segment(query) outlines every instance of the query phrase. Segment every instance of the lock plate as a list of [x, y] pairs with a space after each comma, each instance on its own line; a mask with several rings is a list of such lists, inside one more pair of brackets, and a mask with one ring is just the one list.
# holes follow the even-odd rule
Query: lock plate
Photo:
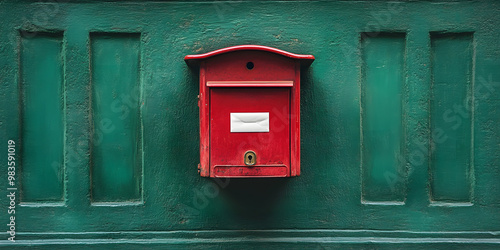
[[246, 151], [244, 155], [244, 161], [245, 165], [250, 166], [255, 165], [256, 161], [256, 156], [255, 152], [251, 151]]

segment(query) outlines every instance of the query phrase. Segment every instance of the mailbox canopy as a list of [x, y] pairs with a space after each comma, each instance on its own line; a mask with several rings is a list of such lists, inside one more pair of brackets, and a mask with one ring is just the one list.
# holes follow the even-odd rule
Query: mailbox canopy
[[197, 65], [202, 61], [211, 58], [215, 56], [233, 52], [238, 51], [261, 51], [283, 56], [293, 59], [299, 60], [302, 66], [309, 66], [315, 59], [313, 55], [308, 55], [296, 54], [292, 53], [282, 50], [276, 48], [259, 45], [240, 45], [236, 46], [228, 47], [202, 54], [192, 55], [186, 55], [184, 59], [188, 65], [192, 66]]
[[[218, 177], [287, 177], [300, 175], [300, 68], [308, 66], [314, 61], [314, 56], [295, 54], [274, 48], [257, 45], [240, 45], [217, 50], [203, 54], [186, 56], [185, 60], [188, 65], [200, 67], [200, 92], [198, 105], [200, 109], [200, 160], [199, 171], [201, 176]], [[254, 146], [241, 146], [252, 140], [253, 135], [248, 133], [244, 134], [230, 133], [228, 116], [234, 112], [260, 112], [268, 111], [271, 121], [271, 128], [268, 134], [259, 136], [260, 140], [267, 136], [274, 139], [264, 143], [260, 142]], [[256, 148], [257, 162], [256, 166], [244, 166], [238, 156], [243, 156], [245, 151]], [[286, 130], [272, 130], [273, 126], [286, 128]], [[228, 91], [225, 87], [240, 88], [246, 88]], [[273, 121], [274, 117], [281, 119]], [[248, 95], [252, 95], [245, 100]]]

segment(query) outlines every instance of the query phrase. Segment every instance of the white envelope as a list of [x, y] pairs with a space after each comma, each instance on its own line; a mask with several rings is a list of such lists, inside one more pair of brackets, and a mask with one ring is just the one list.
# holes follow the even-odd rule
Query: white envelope
[[258, 113], [230, 113], [231, 124], [230, 128], [231, 132], [269, 132], [269, 112], [260, 112]]

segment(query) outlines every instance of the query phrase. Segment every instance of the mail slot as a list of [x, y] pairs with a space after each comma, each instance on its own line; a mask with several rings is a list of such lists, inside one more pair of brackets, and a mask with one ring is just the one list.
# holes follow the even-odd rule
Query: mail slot
[[210, 177], [288, 177], [300, 175], [300, 70], [311, 64], [315, 58], [311, 55], [300, 55], [269, 47], [256, 45], [241, 45], [221, 49], [203, 54], [186, 56], [185, 60], [188, 65], [200, 67], [200, 92], [198, 96], [198, 105], [200, 109], [200, 163], [198, 167], [201, 176]]

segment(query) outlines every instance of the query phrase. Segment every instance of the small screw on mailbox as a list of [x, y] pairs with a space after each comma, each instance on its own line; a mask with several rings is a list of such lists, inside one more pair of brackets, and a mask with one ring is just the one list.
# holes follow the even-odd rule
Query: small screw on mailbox
[[222, 49], [199, 55], [186, 55], [185, 60], [189, 66], [200, 66], [200, 92], [198, 96], [200, 112], [200, 161], [199, 168], [201, 176], [218, 178], [225, 177], [239, 178], [256, 177], [288, 177], [300, 175], [300, 68], [309, 66], [314, 60], [313, 55], [300, 55], [269, 47], [256, 45], [241, 45]]

